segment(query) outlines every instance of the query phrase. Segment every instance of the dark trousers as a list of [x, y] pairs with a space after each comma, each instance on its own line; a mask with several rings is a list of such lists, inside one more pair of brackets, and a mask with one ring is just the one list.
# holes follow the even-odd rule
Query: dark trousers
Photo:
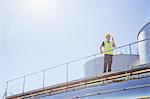
[[107, 66], [108, 68], [108, 72], [111, 72], [112, 63], [113, 57], [113, 55], [105, 54], [104, 57], [104, 74], [107, 70]]

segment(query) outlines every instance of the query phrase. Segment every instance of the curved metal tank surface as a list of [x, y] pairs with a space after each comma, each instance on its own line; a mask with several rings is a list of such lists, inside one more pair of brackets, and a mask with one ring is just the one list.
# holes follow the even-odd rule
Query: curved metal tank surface
[[[150, 63], [150, 40], [146, 40], [148, 41], [144, 41], [140, 42], [138, 46], [140, 47], [138, 47], [139, 53], [140, 63], [143, 64]], [[141, 30], [138, 35], [138, 41], [140, 41], [146, 39], [150, 39], [150, 22], [144, 26]]]
[[[113, 58], [112, 68], [112, 72], [114, 72], [126, 69], [132, 68], [132, 66], [134, 66], [138, 65], [139, 60], [139, 56], [138, 55], [126, 54], [121, 54], [119, 55], [114, 55]], [[100, 57], [89, 61], [86, 63], [85, 63], [84, 67], [84, 71], [85, 77], [89, 77], [103, 74], [104, 57]]]
[[[107, 91], [119, 89], [132, 87], [135, 86], [139, 86], [149, 84], [150, 82], [148, 79], [150, 79], [150, 78], [144, 78], [140, 79], [128, 81], [116, 83], [106, 85], [102, 85], [96, 86], [91, 87], [78, 90], [78, 89], [71, 91], [65, 92], [60, 94], [52, 95], [44, 97], [38, 98], [41, 99], [139, 99], [144, 96], [150, 96], [150, 87], [141, 88], [135, 89], [137, 88], [130, 90], [122, 90], [110, 93], [101, 94], [97, 94], [96, 96], [96, 94], [92, 96], [89, 96], [85, 97], [87, 96], [80, 98], [76, 98], [74, 97], [79, 97], [83, 95], [90, 95], [92, 93], [97, 93], [102, 91], [106, 91], [107, 93]], [[35, 99], [34, 97], [33, 99]]]

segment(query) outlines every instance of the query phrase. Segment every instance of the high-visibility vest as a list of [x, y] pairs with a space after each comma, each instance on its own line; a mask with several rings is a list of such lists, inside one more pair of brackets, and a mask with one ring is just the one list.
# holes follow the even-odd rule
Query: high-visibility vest
[[104, 44], [104, 54], [106, 54], [113, 55], [113, 43], [111, 42], [105, 41]]

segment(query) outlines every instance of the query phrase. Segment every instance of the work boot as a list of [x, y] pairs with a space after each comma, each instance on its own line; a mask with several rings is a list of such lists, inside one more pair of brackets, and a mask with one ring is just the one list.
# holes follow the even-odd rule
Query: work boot
[[106, 73], [106, 69], [105, 71], [102, 72], [105, 73]]
[[111, 72], [111, 70], [108, 70], [108, 72]]

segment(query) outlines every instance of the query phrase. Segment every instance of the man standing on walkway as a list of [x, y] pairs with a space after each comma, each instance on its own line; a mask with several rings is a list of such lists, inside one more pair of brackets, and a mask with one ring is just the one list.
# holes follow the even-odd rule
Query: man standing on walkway
[[[112, 69], [111, 69], [113, 58], [113, 48], [117, 47], [116, 46], [115, 41], [114, 43], [114, 38], [112, 37], [110, 36], [112, 35], [108, 34], [106, 36], [106, 41], [105, 41], [101, 44], [100, 49], [101, 53], [104, 53], [104, 70], [103, 72], [104, 74], [107, 70], [107, 66], [108, 68], [108, 72], [111, 72]], [[111, 42], [111, 37], [112, 39], [112, 40]]]

